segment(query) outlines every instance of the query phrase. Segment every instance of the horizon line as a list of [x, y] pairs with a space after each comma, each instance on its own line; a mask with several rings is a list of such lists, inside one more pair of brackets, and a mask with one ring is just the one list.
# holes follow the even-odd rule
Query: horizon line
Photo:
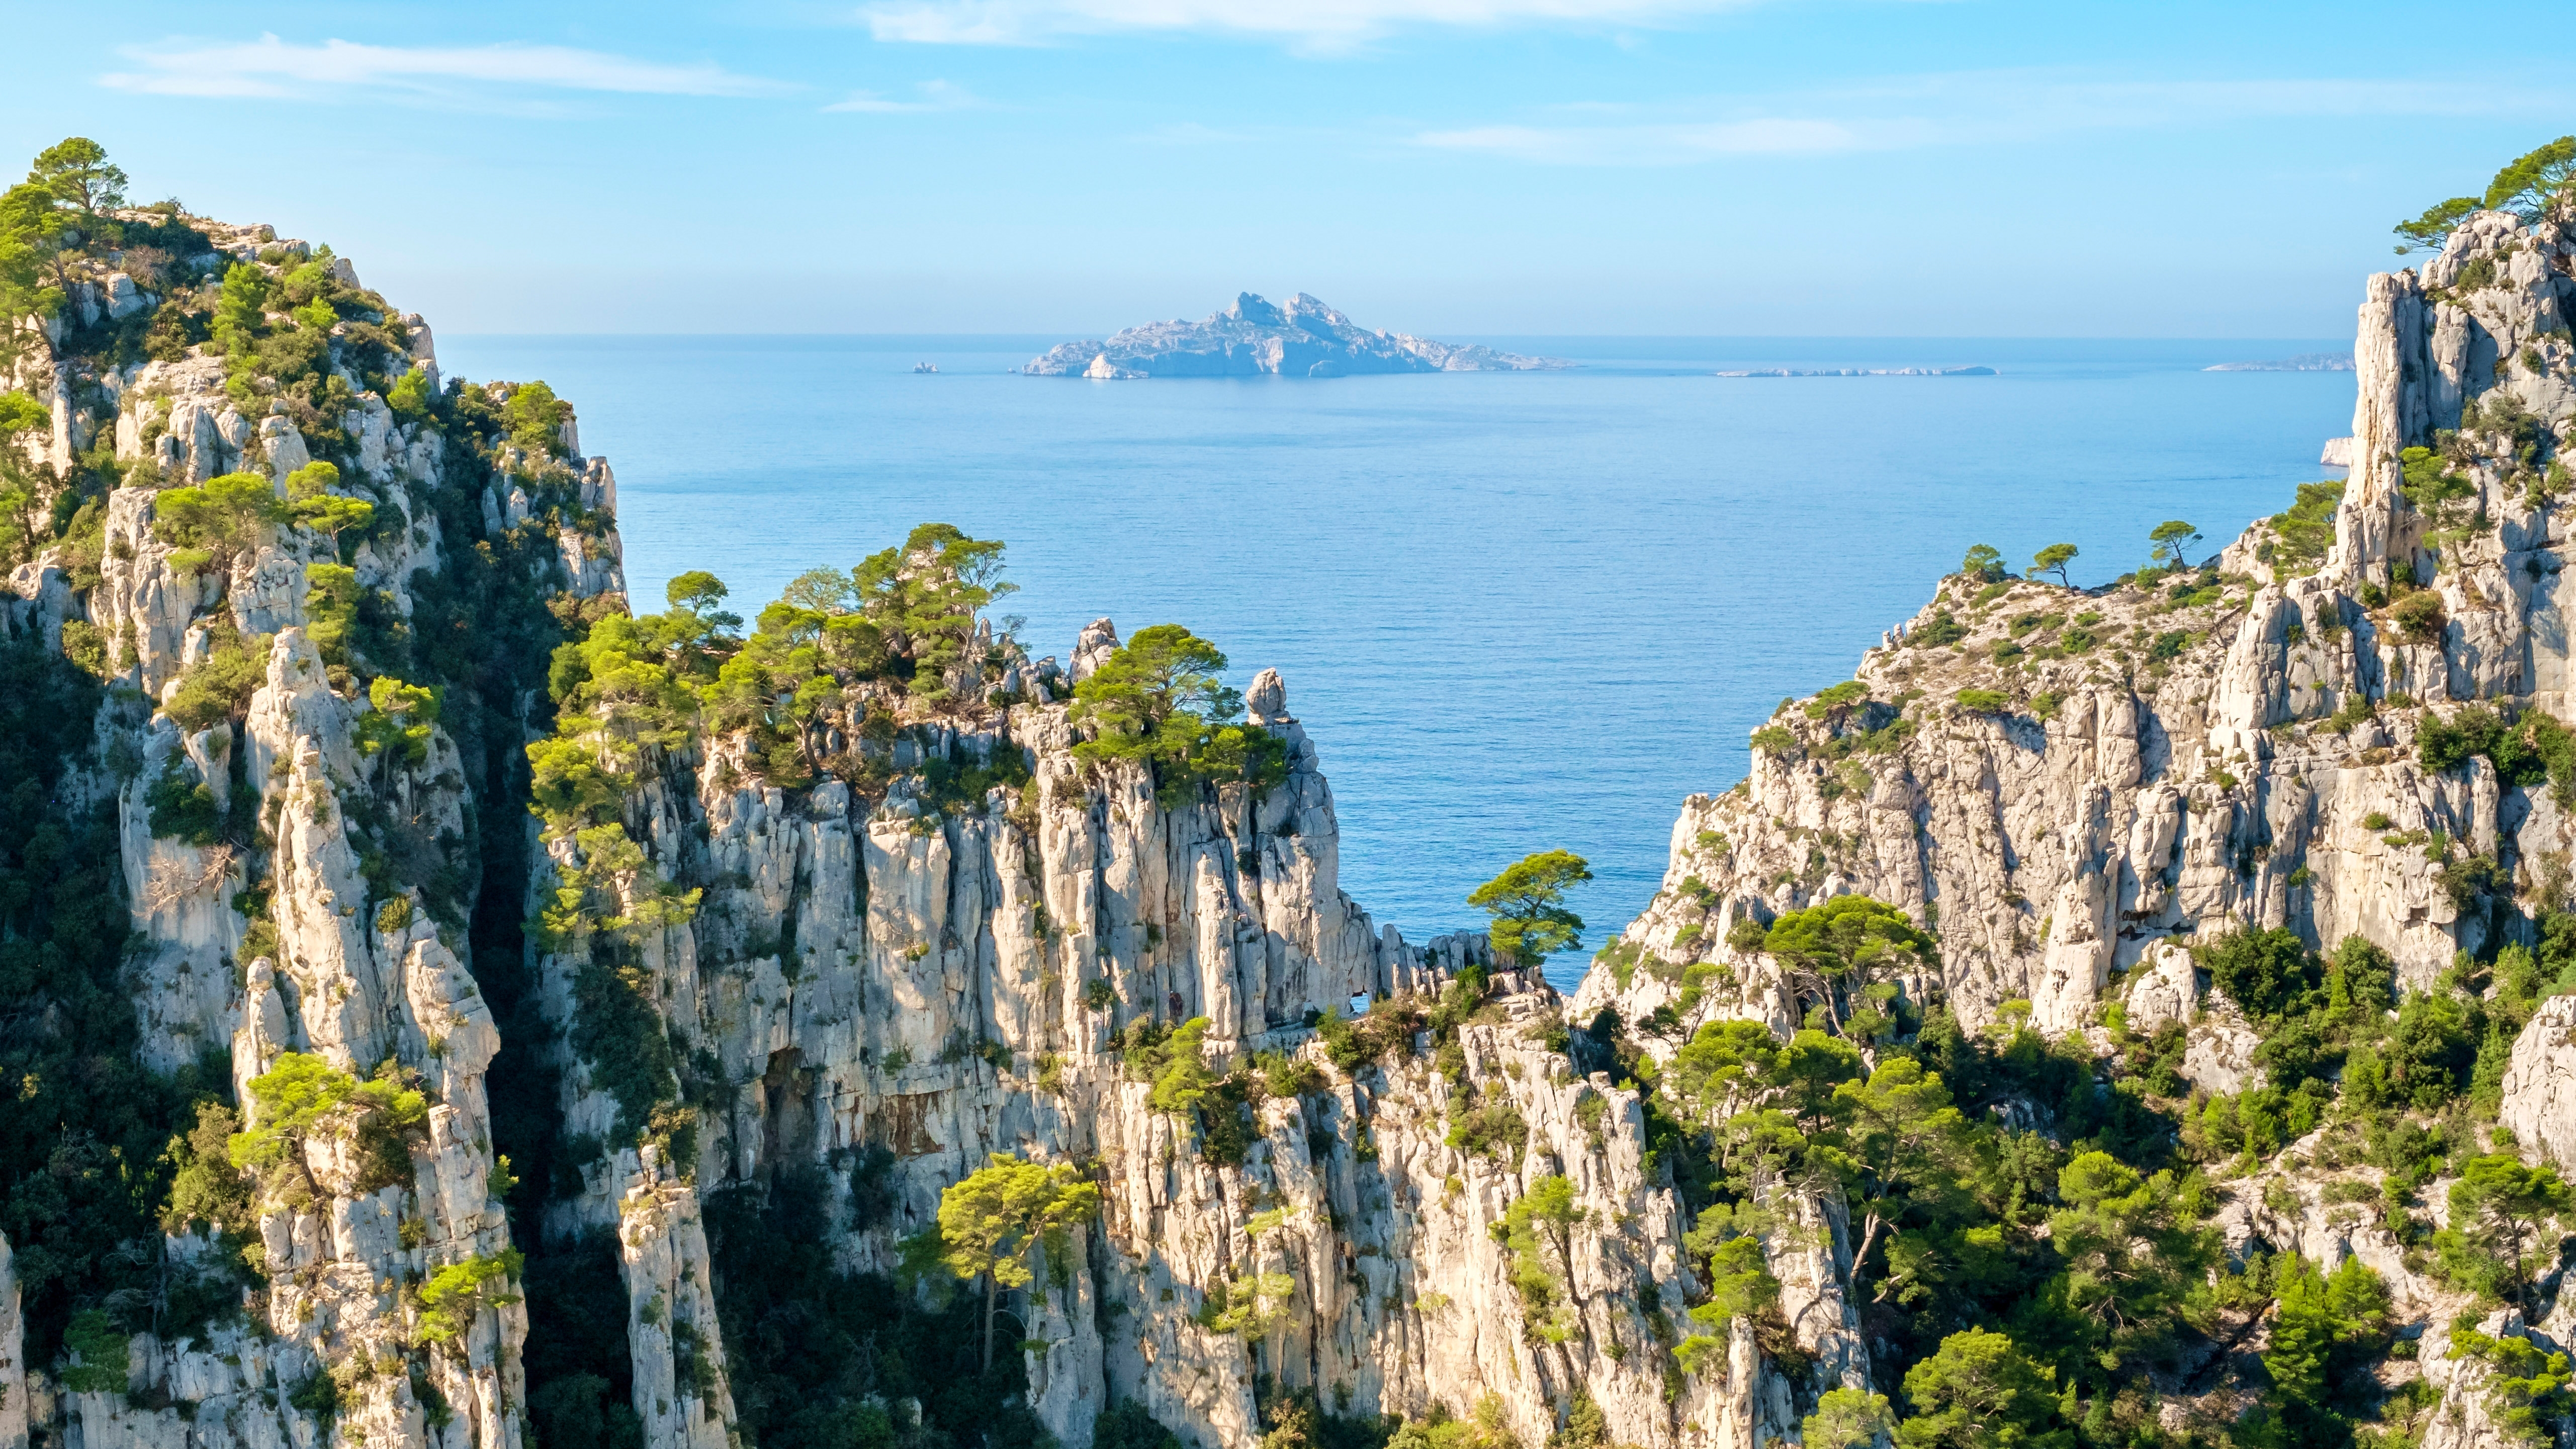
[[[2174, 343], [2332, 343], [2333, 336], [2261, 335], [1971, 334], [1572, 332], [1507, 331], [1451, 333], [1460, 338], [1562, 339], [1572, 341], [1920, 342], [1927, 343], [2137, 342]], [[887, 339], [945, 338], [995, 341], [1065, 336], [1061, 330], [993, 331], [900, 330], [896, 331], [643, 332], [639, 331], [537, 331], [525, 332], [451, 331], [444, 336], [459, 339], [619, 338], [623, 339], [832, 338]]]

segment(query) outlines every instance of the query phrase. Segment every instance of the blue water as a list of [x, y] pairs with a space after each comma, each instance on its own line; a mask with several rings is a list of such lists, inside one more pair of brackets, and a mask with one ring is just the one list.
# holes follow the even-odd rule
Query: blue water
[[[750, 612], [806, 567], [848, 565], [931, 519], [1006, 541], [1031, 652], [1064, 656], [1087, 620], [1184, 623], [1228, 651], [1238, 684], [1274, 665], [1321, 752], [1340, 806], [1344, 889], [1413, 938], [1472, 922], [1464, 893], [1525, 852], [1563, 846], [1588, 857], [1598, 878], [1575, 898], [1594, 947], [1652, 897], [1681, 797], [1724, 789], [1745, 771], [1748, 733], [1781, 699], [1832, 684], [1977, 541], [2019, 560], [2060, 539], [2079, 544], [2076, 580], [2100, 582], [2142, 562], [2154, 523], [2186, 517], [2218, 544], [2319, 476], [2319, 445], [2350, 429], [2351, 374], [2201, 373], [2207, 364], [2343, 348], [2334, 338], [2220, 342], [1531, 338], [1475, 339], [1582, 362], [1564, 373], [1096, 383], [1006, 375], [1057, 337], [443, 337], [448, 371], [471, 378], [545, 379], [578, 405], [583, 445], [615, 463], [630, 584], [646, 608], [677, 571], [713, 569]], [[1985, 378], [1715, 379], [1715, 369], [1976, 365], [2001, 370]], [[1584, 957], [1574, 952], [1552, 969], [1570, 986]]]

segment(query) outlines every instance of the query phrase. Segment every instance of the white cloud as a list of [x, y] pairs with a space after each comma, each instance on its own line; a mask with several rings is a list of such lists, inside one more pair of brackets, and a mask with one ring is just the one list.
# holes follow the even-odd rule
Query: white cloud
[[914, 89], [919, 99], [909, 100], [892, 99], [876, 92], [858, 91], [841, 101], [821, 107], [826, 112], [889, 114], [940, 112], [979, 108], [986, 103], [963, 88], [943, 80], [920, 82]]
[[475, 47], [389, 47], [332, 39], [317, 45], [291, 44], [266, 34], [256, 42], [174, 43], [122, 52], [140, 68], [101, 76], [102, 85], [132, 92], [193, 97], [309, 99], [355, 90], [429, 95], [529, 90], [700, 96], [759, 96], [793, 89], [780, 83], [733, 73], [711, 64], [670, 65], [602, 52], [556, 46], [507, 44]]
[[2037, 140], [2078, 131], [2224, 124], [2262, 119], [2385, 116], [2552, 115], [2568, 107], [2570, 94], [2413, 81], [2361, 79], [2178, 81], [2085, 80], [2055, 72], [1991, 72], [1898, 78], [1868, 86], [1741, 99], [1722, 105], [1647, 108], [1631, 104], [1580, 103], [1551, 108], [1552, 114], [1621, 115], [1638, 119], [1564, 124], [1496, 124], [1422, 131], [1411, 138], [1418, 146], [1566, 165], [1678, 165], [1724, 157], [1902, 150], [1937, 145]]
[[1667, 24], [1696, 15], [1741, 8], [1758, 0], [888, 0], [862, 7], [860, 14], [878, 40], [938, 44], [1040, 44], [1061, 36], [1129, 31], [1206, 32], [1280, 40], [1321, 50], [1349, 47], [1405, 26], [1491, 27], [1516, 24], [1635, 25]]

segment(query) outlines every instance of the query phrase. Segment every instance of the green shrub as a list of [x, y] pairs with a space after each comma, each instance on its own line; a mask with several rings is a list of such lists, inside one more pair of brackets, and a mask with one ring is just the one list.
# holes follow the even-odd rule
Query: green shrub
[[1959, 707], [1974, 713], [1996, 713], [2005, 710], [2011, 703], [2010, 697], [1996, 690], [1977, 688], [1961, 689], [1955, 697]]
[[221, 840], [226, 821], [211, 787], [198, 778], [198, 772], [183, 753], [173, 750], [166, 759], [162, 774], [145, 792], [152, 834], [157, 837], [174, 838], [197, 848], [211, 847]]
[[2312, 571], [2324, 558], [2334, 539], [2334, 515], [2347, 485], [2341, 480], [2328, 480], [2298, 485], [2293, 507], [2270, 518], [2270, 525], [2279, 543], [2273, 563], [2287, 572]]
[[263, 634], [245, 642], [235, 631], [219, 628], [211, 632], [209, 656], [181, 673], [178, 691], [162, 706], [163, 712], [191, 733], [245, 714], [252, 695], [264, 683], [271, 636]]
[[2410, 593], [2396, 602], [2391, 611], [2391, 617], [2407, 640], [2417, 643], [2433, 643], [2442, 640], [2448, 621], [2438, 595], [2428, 590]]
[[1797, 737], [1786, 728], [1778, 725], [1765, 725], [1753, 731], [1750, 737], [1751, 749], [1762, 753], [1774, 755], [1785, 755], [1795, 752], [1798, 748]]
[[1076, 688], [1070, 719], [1093, 727], [1093, 736], [1075, 747], [1076, 758], [1094, 763], [1118, 759], [1145, 765], [1155, 777], [1158, 801], [1169, 810], [1191, 801], [1202, 786], [1242, 780], [1261, 793], [1286, 782], [1286, 744], [1264, 727], [1228, 723], [1242, 710], [1241, 694], [1224, 685], [1218, 675], [1228, 665], [1224, 653], [1178, 624], [1142, 628]]
[[443, 1345], [459, 1339], [482, 1309], [520, 1301], [505, 1291], [510, 1281], [517, 1277], [523, 1265], [522, 1255], [509, 1248], [497, 1255], [473, 1257], [441, 1267], [419, 1291], [420, 1311], [414, 1335], [422, 1343]]
[[90, 1310], [75, 1314], [63, 1335], [65, 1347], [78, 1355], [81, 1362], [64, 1370], [61, 1380], [64, 1389], [74, 1393], [123, 1393], [127, 1388], [130, 1368], [129, 1337], [118, 1331], [106, 1312]]

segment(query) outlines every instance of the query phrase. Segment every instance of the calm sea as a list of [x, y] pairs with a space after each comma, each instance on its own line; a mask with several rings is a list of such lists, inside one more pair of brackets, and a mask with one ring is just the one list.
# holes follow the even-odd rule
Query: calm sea
[[[933, 519], [1006, 541], [1031, 653], [1065, 656], [1084, 622], [1183, 623], [1227, 650], [1237, 682], [1276, 666], [1329, 771], [1340, 807], [1343, 888], [1414, 939], [1474, 921], [1463, 895], [1521, 854], [1561, 846], [1586, 856], [1598, 877], [1575, 898], [1595, 947], [1652, 897], [1682, 796], [1727, 788], [1747, 767], [1747, 734], [1782, 699], [1834, 683], [1978, 541], [2018, 561], [2061, 539], [2079, 544], [2076, 580], [2098, 582], [2138, 565], [2156, 522], [2188, 518], [2217, 544], [2321, 475], [2319, 446], [2350, 428], [2351, 373], [2203, 373], [2209, 364], [2342, 349], [2338, 339], [2190, 342], [1867, 339], [1475, 338], [1583, 364], [1559, 373], [1101, 383], [1007, 375], [1055, 337], [445, 337], [441, 338], [447, 370], [471, 378], [544, 379], [578, 405], [584, 446], [615, 463], [631, 587], [648, 608], [677, 571], [713, 569], [750, 613], [804, 568], [847, 565]], [[1717, 369], [1979, 366], [1996, 377], [1718, 379]], [[1570, 988], [1586, 957], [1569, 952], [1551, 972]]]

